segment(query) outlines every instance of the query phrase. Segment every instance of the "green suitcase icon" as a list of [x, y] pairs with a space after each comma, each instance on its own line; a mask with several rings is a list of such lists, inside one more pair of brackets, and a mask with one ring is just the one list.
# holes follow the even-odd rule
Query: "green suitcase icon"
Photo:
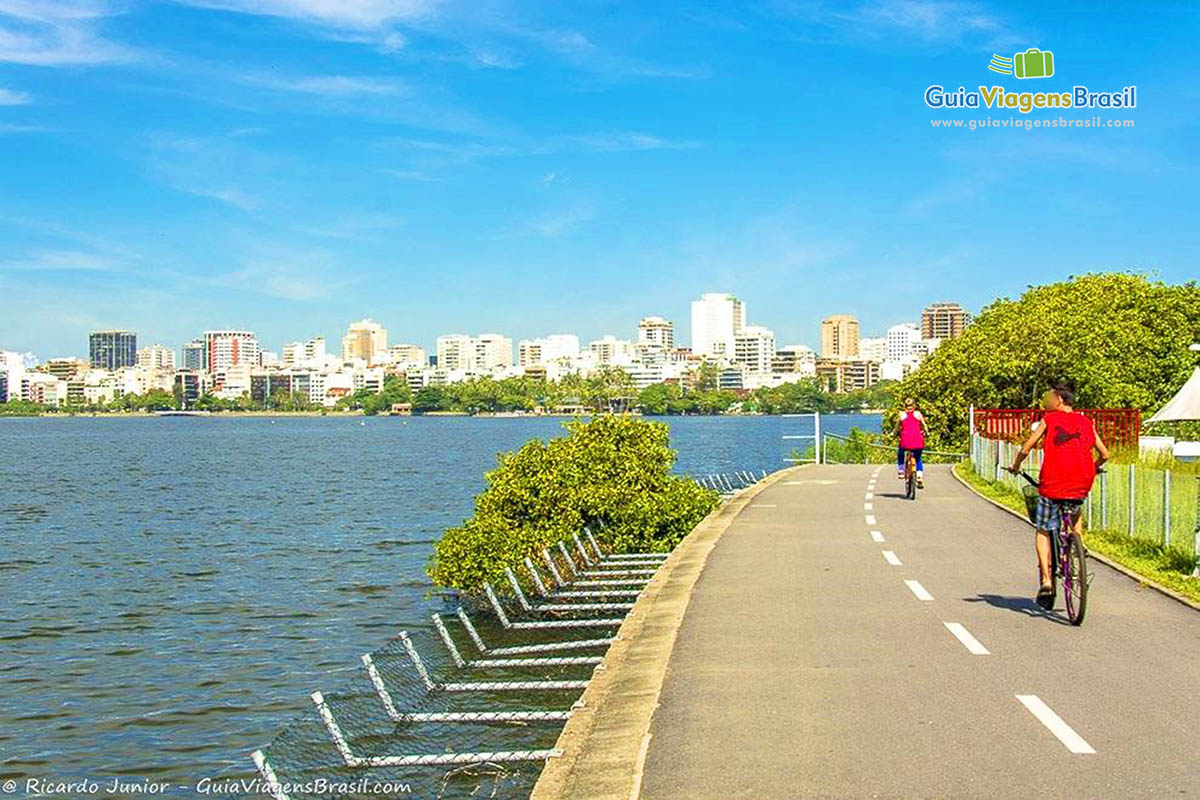
[[1054, 73], [1054, 64], [1053, 53], [1049, 51], [1041, 51], [1036, 48], [1030, 48], [1023, 53], [1014, 54], [1014, 74], [1019, 79], [1052, 77]]

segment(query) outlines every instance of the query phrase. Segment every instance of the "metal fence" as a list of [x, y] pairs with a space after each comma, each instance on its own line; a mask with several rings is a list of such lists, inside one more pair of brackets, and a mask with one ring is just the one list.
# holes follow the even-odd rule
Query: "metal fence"
[[[1084, 505], [1085, 523], [1090, 527], [1122, 532], [1130, 536], [1153, 541], [1195, 555], [1200, 547], [1200, 532], [1197, 528], [1197, 517], [1200, 510], [1200, 475], [1134, 464], [1108, 463], [1098, 477]], [[971, 463], [976, 472], [986, 479], [1020, 490], [1024, 480], [1007, 472], [1019, 449], [1018, 445], [976, 435], [971, 438]], [[1041, 469], [1041, 450], [1032, 450], [1026, 463], [1027, 471], [1034, 475]]]
[[[829, 464], [842, 463], [885, 464], [898, 462], [898, 446], [880, 444], [863, 439], [826, 433], [822, 437], [823, 443], [821, 457], [823, 463]], [[947, 452], [925, 449], [922, 453], [922, 458], [925, 463], [956, 463], [967, 458], [968, 454], [964, 452]]]

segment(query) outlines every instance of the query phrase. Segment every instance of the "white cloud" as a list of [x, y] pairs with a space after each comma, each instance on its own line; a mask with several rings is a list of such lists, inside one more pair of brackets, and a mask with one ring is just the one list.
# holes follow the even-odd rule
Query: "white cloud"
[[0, 0], [0, 61], [38, 66], [83, 65], [131, 61], [137, 56], [132, 49], [105, 39], [96, 31], [101, 19], [115, 12], [110, 4], [99, 0], [64, 0], [60, 2], [34, 2], [30, 0]]
[[548, 214], [531, 222], [529, 227], [539, 235], [549, 238], [559, 238], [578, 226], [595, 218], [595, 213], [592, 209], [582, 207], [565, 209]]
[[366, 30], [375, 29], [390, 23], [419, 20], [433, 13], [441, 3], [437, 0], [176, 0], [188, 5], [248, 14], [283, 17], [310, 23], [335, 27]]
[[23, 272], [96, 271], [110, 271], [115, 269], [115, 263], [109, 258], [92, 253], [66, 250], [37, 251], [25, 257], [0, 263], [0, 271]]
[[28, 93], [12, 90], [0, 88], [0, 106], [9, 106], [22, 105], [30, 103], [32, 99]]
[[300, 93], [329, 97], [370, 96], [408, 94], [408, 88], [398, 81], [359, 76], [337, 75], [316, 75], [312, 76], [279, 77], [273, 76], [250, 76], [248, 82], [265, 87]]

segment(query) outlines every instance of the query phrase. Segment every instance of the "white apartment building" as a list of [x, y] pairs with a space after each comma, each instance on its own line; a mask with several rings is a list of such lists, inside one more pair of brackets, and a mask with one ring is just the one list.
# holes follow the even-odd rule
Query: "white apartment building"
[[494, 370], [507, 368], [514, 366], [513, 353], [513, 343], [511, 338], [495, 333], [483, 333], [474, 339], [475, 359], [475, 369], [482, 372], [490, 372]]
[[552, 334], [548, 336], [532, 339], [526, 339], [518, 341], [518, 364], [523, 367], [545, 365], [557, 362], [563, 359], [573, 360], [578, 357], [580, 349], [579, 337], [573, 334]]
[[11, 399], [23, 399], [22, 391], [23, 381], [26, 373], [27, 359], [24, 355], [11, 351], [0, 351], [0, 371], [5, 377], [5, 393], [8, 397], [0, 397], [0, 401]]
[[471, 336], [463, 334], [440, 335], [436, 342], [437, 366], [439, 370], [466, 370], [474, 367], [475, 347]]
[[638, 344], [644, 348], [666, 351], [675, 350], [674, 326], [672, 322], [662, 317], [656, 316], [649, 316], [640, 320], [638, 328]]
[[762, 326], [749, 325], [743, 327], [734, 335], [735, 345], [733, 355], [733, 362], [743, 367], [746, 372], [758, 374], [770, 373], [772, 369], [772, 362], [776, 352], [776, 341], [774, 332]]
[[704, 293], [701, 298], [691, 302], [691, 332], [693, 353], [705, 358], [720, 360], [732, 360], [735, 350], [735, 336], [745, 324], [745, 304], [730, 293]]
[[900, 362], [906, 362], [919, 358], [917, 348], [921, 341], [921, 331], [917, 325], [910, 323], [902, 323], [889, 328], [886, 335], [887, 349], [887, 361]]
[[234, 330], [220, 330], [218, 331], [205, 331], [203, 335], [203, 368], [210, 373], [222, 372], [234, 367], [245, 366], [260, 366], [261, 347], [253, 332]]
[[610, 334], [589, 343], [589, 351], [595, 355], [596, 363], [600, 365], [625, 365], [633, 362], [634, 348], [632, 341], [619, 339]]
[[889, 339], [886, 337], [866, 337], [859, 340], [859, 351], [858, 358], [864, 360], [870, 360], [878, 363], [882, 363], [888, 360]]
[[815, 377], [816, 352], [809, 347], [802, 345], [791, 345], [780, 348], [776, 352], [772, 364], [772, 373], [797, 377], [792, 380], [802, 377]]
[[176, 363], [176, 355], [174, 350], [157, 344], [137, 350], [137, 366], [144, 369], [158, 369], [168, 371], [174, 371]]

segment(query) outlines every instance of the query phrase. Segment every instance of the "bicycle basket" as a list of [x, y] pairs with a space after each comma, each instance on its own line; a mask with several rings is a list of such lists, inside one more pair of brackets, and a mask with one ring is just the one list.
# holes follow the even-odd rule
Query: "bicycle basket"
[[1032, 524], [1036, 524], [1036, 509], [1039, 496], [1038, 488], [1031, 485], [1024, 485], [1021, 490], [1025, 503], [1028, 516]]

